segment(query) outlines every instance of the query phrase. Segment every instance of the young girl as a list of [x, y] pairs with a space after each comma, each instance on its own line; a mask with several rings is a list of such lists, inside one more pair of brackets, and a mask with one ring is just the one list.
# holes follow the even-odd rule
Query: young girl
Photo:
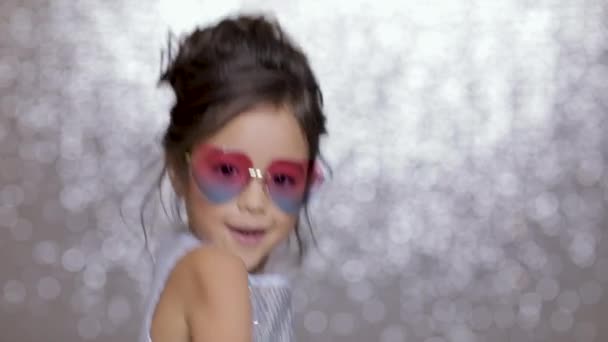
[[187, 216], [187, 229], [161, 244], [160, 252], [156, 258], [155, 272], [140, 341], [168, 342], [191, 341], [197, 342], [294, 341], [288, 287], [284, 278], [263, 273], [269, 255], [275, 247], [293, 233], [298, 237], [299, 212], [307, 203], [310, 190], [318, 176], [315, 165], [319, 152], [319, 138], [326, 131], [320, 90], [306, 57], [285, 35], [278, 24], [263, 17], [240, 16], [225, 19], [210, 27], [195, 30], [180, 43], [178, 52], [160, 79], [172, 86], [176, 99], [163, 141], [167, 173], [177, 196], [183, 202]]

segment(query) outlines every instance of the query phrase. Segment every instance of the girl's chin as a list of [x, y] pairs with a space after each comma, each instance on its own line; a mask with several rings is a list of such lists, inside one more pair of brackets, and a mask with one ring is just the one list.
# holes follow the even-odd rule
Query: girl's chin
[[265, 265], [265, 261], [266, 259], [257, 255], [251, 255], [248, 253], [239, 253], [239, 255], [245, 266], [248, 272], [249, 273], [253, 274], [260, 273], [262, 272]]

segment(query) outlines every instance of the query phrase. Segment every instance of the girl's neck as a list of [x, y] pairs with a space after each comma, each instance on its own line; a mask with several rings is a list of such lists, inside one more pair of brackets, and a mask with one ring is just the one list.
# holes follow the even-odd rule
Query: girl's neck
[[268, 259], [268, 257], [265, 257], [255, 268], [249, 271], [250, 274], [255, 275], [262, 274], [267, 263]]

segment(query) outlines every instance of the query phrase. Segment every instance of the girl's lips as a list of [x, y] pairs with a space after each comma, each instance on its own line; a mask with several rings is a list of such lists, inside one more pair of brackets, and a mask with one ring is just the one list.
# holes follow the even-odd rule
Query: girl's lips
[[256, 246], [261, 243], [267, 232], [264, 229], [235, 227], [229, 226], [229, 230], [232, 235], [240, 244], [245, 246], [250, 247]]

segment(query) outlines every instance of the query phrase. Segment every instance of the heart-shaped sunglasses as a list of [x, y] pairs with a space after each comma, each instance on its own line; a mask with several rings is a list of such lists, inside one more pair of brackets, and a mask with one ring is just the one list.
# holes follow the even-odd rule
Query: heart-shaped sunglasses
[[[272, 200], [280, 209], [289, 214], [297, 214], [302, 205], [308, 184], [308, 160], [297, 161], [289, 160], [275, 160], [271, 162], [265, 171], [255, 168], [250, 158], [243, 152], [225, 149], [208, 144], [204, 144], [199, 146], [191, 153], [186, 156], [189, 163], [192, 175], [201, 193], [210, 201], [214, 203], [223, 203], [232, 199], [242, 192], [252, 180], [258, 179], [264, 182], [266, 192]], [[314, 188], [322, 182], [322, 176], [320, 166], [316, 162], [310, 181], [310, 187]]]

